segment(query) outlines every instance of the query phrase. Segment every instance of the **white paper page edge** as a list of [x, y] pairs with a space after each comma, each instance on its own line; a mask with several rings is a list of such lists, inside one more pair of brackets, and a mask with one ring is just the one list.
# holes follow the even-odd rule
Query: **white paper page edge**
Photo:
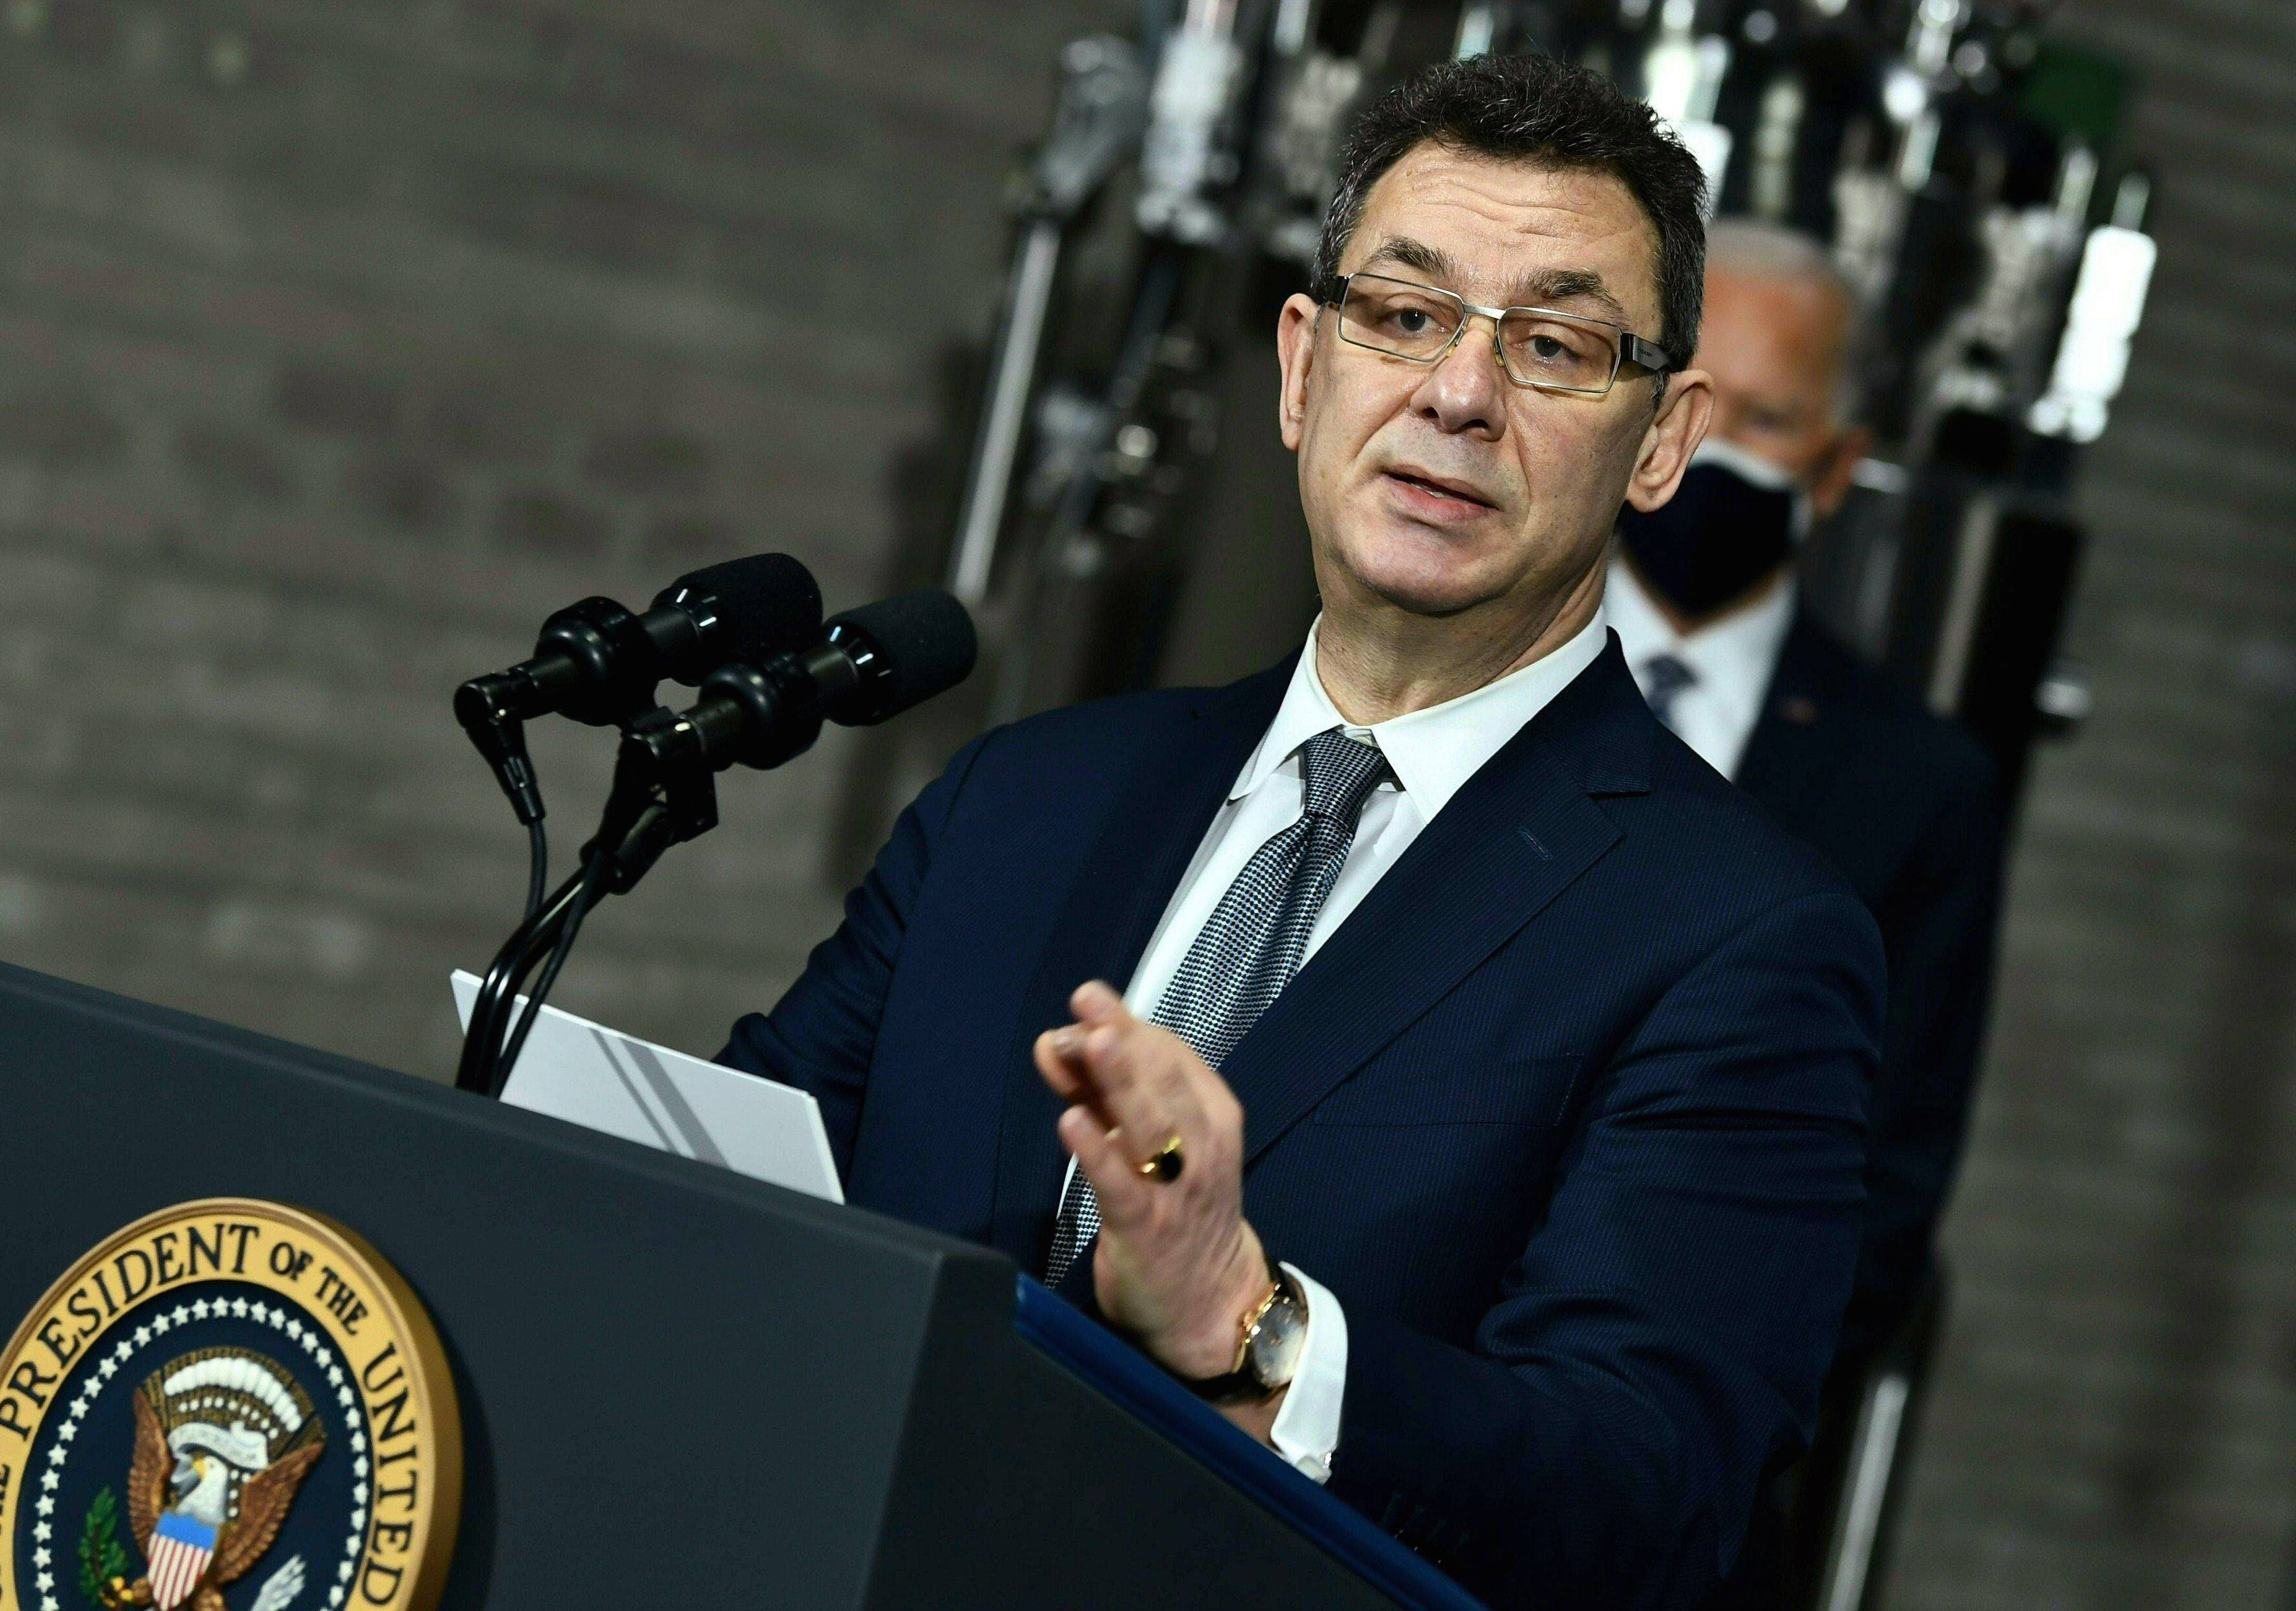
[[[664, 1141], [656, 1149], [722, 1167], [751, 1178], [762, 1178], [731, 1164], [676, 1084], [672, 1065], [663, 1059], [682, 1059], [716, 1068], [719, 1067], [671, 1048], [663, 1047], [545, 1004], [537, 1020], [551, 1019], [566, 1027], [587, 1032], [599, 1047], [610, 1068], [624, 1084], [637, 1108]], [[738, 1071], [724, 1070], [802, 1099], [808, 1121], [808, 1129], [825, 1194], [781, 1182], [767, 1182], [824, 1200], [843, 1204], [841, 1182], [816, 1096], [791, 1085]], [[482, 981], [466, 969], [455, 969], [450, 976], [450, 988], [455, 1000], [458, 1021], [467, 1034], [469, 1020]], [[661, 1102], [659, 1083], [650, 1075], [658, 1070], [686, 1110], [684, 1120]], [[695, 1149], [692, 1155], [678, 1152], [662, 1131], [664, 1117]], [[655, 1092], [655, 1102], [648, 1102], [630, 1083], [630, 1066], [637, 1067], [640, 1083]], [[696, 1130], [714, 1157], [702, 1156], [693, 1136]], [[516, 1011], [522, 1011], [529, 998], [520, 996]], [[657, 1117], [655, 1106], [663, 1106], [665, 1114]], [[649, 1060], [656, 1066], [652, 1072], [644, 1067]]]

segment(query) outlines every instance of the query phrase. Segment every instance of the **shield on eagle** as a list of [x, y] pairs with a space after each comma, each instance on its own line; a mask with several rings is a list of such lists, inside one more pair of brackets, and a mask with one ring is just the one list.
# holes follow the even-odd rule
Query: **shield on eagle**
[[171, 1611], [192, 1595], [198, 1584], [213, 1553], [218, 1530], [179, 1511], [170, 1509], [159, 1517], [148, 1549], [149, 1574], [153, 1605], [160, 1611]]
[[105, 1595], [107, 1604], [172, 1611], [188, 1602], [194, 1611], [224, 1611], [223, 1589], [260, 1560], [280, 1531], [298, 1490], [324, 1450], [324, 1438], [311, 1400], [291, 1373], [266, 1355], [240, 1348], [209, 1348], [174, 1359], [144, 1382], [133, 1398], [137, 1440], [127, 1488], [128, 1520], [148, 1563], [145, 1579]]

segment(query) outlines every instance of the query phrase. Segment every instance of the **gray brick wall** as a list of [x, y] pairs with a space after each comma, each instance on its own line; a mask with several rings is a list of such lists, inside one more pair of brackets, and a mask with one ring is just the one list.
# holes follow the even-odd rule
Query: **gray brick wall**
[[2062, 19], [2069, 32], [2124, 55], [2143, 76], [2134, 134], [2161, 167], [2161, 266], [2128, 390], [2088, 470], [2083, 502], [2095, 540], [2069, 635], [2096, 674], [2099, 713], [2079, 740], [2040, 760], [2014, 865], [1997, 1022], [1969, 1159], [1947, 1237], [1960, 1282], [1890, 1603], [1900, 1610], [2291, 1611], [2296, 1602], [2296, 9], [2263, 0], [2074, 0]]
[[[452, 1067], [446, 970], [483, 961], [517, 912], [523, 841], [447, 709], [460, 678], [521, 657], [547, 610], [592, 591], [640, 602], [678, 569], [760, 547], [787, 548], [815, 568], [834, 608], [861, 601], [885, 566], [892, 521], [883, 486], [898, 449], [934, 427], [931, 371], [942, 342], [984, 327], [1002, 269], [999, 185], [1013, 149], [1042, 126], [1059, 41], [1130, 9], [1073, 0], [982, 4], [414, 3], [411, 0], [12, 0], [0, 29], [0, 957], [434, 1075]], [[737, 1010], [774, 998], [835, 912], [816, 876], [841, 748], [803, 765], [727, 781], [725, 829], [599, 915], [562, 988], [568, 1005], [705, 1051]], [[562, 857], [586, 835], [609, 764], [600, 734], [560, 726], [535, 733]]]

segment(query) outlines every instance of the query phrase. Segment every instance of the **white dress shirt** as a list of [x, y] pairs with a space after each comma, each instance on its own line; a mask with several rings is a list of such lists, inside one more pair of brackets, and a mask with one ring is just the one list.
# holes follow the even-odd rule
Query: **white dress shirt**
[[[1599, 606], [1592, 621], [1570, 640], [1540, 658], [1469, 694], [1365, 728], [1349, 724], [1331, 702], [1316, 672], [1316, 631], [1312, 628], [1277, 713], [1209, 828], [1160, 922], [1126, 991], [1127, 1006], [1137, 1018], [1149, 1018], [1223, 895], [1260, 845], [1300, 820], [1304, 785], [1299, 752], [1308, 740], [1336, 727], [1382, 749], [1396, 779], [1368, 797], [1346, 861], [1308, 936], [1302, 968], [1463, 785], [1601, 653], [1607, 641], [1604, 612]], [[1345, 1315], [1337, 1298], [1299, 1269], [1284, 1263], [1308, 1298], [1308, 1318], [1301, 1361], [1271, 1432], [1276, 1452], [1312, 1479], [1324, 1482], [1339, 1441], [1348, 1347]]]
[[1796, 592], [1792, 574], [1761, 600], [1685, 635], [1675, 631], [1623, 559], [1612, 559], [1605, 601], [1611, 626], [1618, 632], [1628, 663], [1647, 696], [1650, 683], [1648, 669], [1654, 658], [1669, 654], [1686, 666], [1695, 678], [1673, 696], [1670, 726], [1685, 742], [1725, 777], [1734, 777], [1767, 692], [1783, 642], [1792, 624]]

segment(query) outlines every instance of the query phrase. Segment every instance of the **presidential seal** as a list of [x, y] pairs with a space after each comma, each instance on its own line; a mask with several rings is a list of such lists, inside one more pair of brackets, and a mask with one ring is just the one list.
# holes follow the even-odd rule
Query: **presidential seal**
[[214, 1198], [176, 1205], [127, 1226], [86, 1255], [45, 1295], [0, 1355], [0, 1611], [429, 1611], [444, 1586], [460, 1507], [460, 1429], [451, 1378], [428, 1317], [398, 1273], [353, 1233], [310, 1212], [248, 1199]]

